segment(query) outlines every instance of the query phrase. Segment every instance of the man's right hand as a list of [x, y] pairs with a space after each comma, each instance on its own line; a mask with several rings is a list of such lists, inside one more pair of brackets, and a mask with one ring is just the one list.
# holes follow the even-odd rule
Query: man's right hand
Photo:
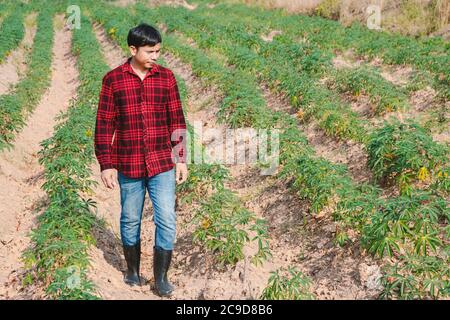
[[105, 186], [106, 187], [110, 189], [114, 189], [117, 184], [118, 179], [117, 174], [117, 170], [113, 168], [109, 169], [106, 169], [101, 172], [101, 178]]

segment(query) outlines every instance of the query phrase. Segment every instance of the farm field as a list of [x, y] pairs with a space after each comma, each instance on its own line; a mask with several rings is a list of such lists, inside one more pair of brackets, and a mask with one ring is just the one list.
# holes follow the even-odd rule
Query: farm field
[[371, 29], [357, 23], [345, 27], [334, 20], [224, 1], [54, 1], [32, 0], [28, 1], [0, 1], [0, 263], [0, 299], [162, 299], [153, 292], [152, 249], [155, 234], [152, 203], [147, 196], [142, 221], [141, 274], [145, 284], [134, 288], [124, 283], [125, 263], [120, 236], [120, 189], [105, 189], [94, 151], [95, 122], [102, 79], [107, 72], [125, 62], [129, 54], [127, 35], [129, 30], [143, 21], [156, 27], [162, 33], [161, 56], [158, 62], [175, 73], [191, 137], [188, 148], [197, 150], [207, 160], [217, 141], [196, 135], [195, 129], [216, 129], [225, 136], [230, 129], [249, 128], [278, 134], [278, 164], [273, 174], [260, 174], [268, 164], [261, 160], [254, 163], [189, 163], [189, 180], [177, 186], [177, 238], [169, 276], [176, 288], [170, 299], [321, 299], [446, 299], [450, 298], [449, 122], [450, 100], [450, 43], [440, 37], [415, 38]]

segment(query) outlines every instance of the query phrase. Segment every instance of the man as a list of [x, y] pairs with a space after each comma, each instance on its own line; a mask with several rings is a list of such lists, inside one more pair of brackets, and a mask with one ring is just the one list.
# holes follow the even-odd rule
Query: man
[[172, 71], [157, 64], [162, 42], [160, 33], [150, 25], [142, 24], [130, 30], [127, 39], [131, 56], [125, 63], [107, 73], [103, 79], [96, 120], [95, 141], [95, 153], [100, 165], [102, 181], [107, 188], [114, 189], [118, 180], [120, 186], [121, 206], [120, 231], [127, 268], [124, 280], [129, 285], [141, 285], [139, 272], [141, 248], [140, 243], [140, 228], [146, 190], [148, 190], [154, 209], [155, 234], [154, 257], [154, 276], [156, 293], [161, 296], [169, 296], [175, 288], [167, 280], [167, 272], [170, 266], [175, 238], [176, 217], [175, 208], [175, 184], [186, 181], [188, 173], [186, 162], [186, 125], [176, 79]]

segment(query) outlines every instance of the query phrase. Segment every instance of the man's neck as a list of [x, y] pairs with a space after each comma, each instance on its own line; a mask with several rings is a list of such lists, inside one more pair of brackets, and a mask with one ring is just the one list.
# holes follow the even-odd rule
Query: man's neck
[[142, 74], [146, 74], [150, 69], [140, 66], [142, 65], [137, 64], [133, 57], [132, 56], [130, 63], [132, 67], [135, 71], [136, 72]]

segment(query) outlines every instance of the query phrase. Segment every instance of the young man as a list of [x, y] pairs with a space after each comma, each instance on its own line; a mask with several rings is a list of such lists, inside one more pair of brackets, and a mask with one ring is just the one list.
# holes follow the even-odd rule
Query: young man
[[169, 296], [174, 289], [167, 279], [167, 272], [170, 265], [175, 237], [176, 218], [175, 207], [175, 184], [186, 181], [188, 172], [186, 162], [186, 125], [176, 80], [172, 71], [157, 64], [162, 41], [160, 33], [150, 25], [142, 24], [130, 30], [127, 39], [131, 56], [125, 63], [107, 73], [103, 79], [96, 120], [95, 141], [95, 153], [100, 165], [102, 181], [107, 188], [114, 189], [118, 180], [120, 186], [121, 204], [120, 228], [124, 254], [128, 268], [124, 278], [125, 282], [131, 285], [140, 285], [139, 273], [141, 248], [140, 243], [140, 228], [146, 190], [148, 190], [154, 209], [155, 234], [154, 257], [154, 275], [156, 292], [161, 296]]

